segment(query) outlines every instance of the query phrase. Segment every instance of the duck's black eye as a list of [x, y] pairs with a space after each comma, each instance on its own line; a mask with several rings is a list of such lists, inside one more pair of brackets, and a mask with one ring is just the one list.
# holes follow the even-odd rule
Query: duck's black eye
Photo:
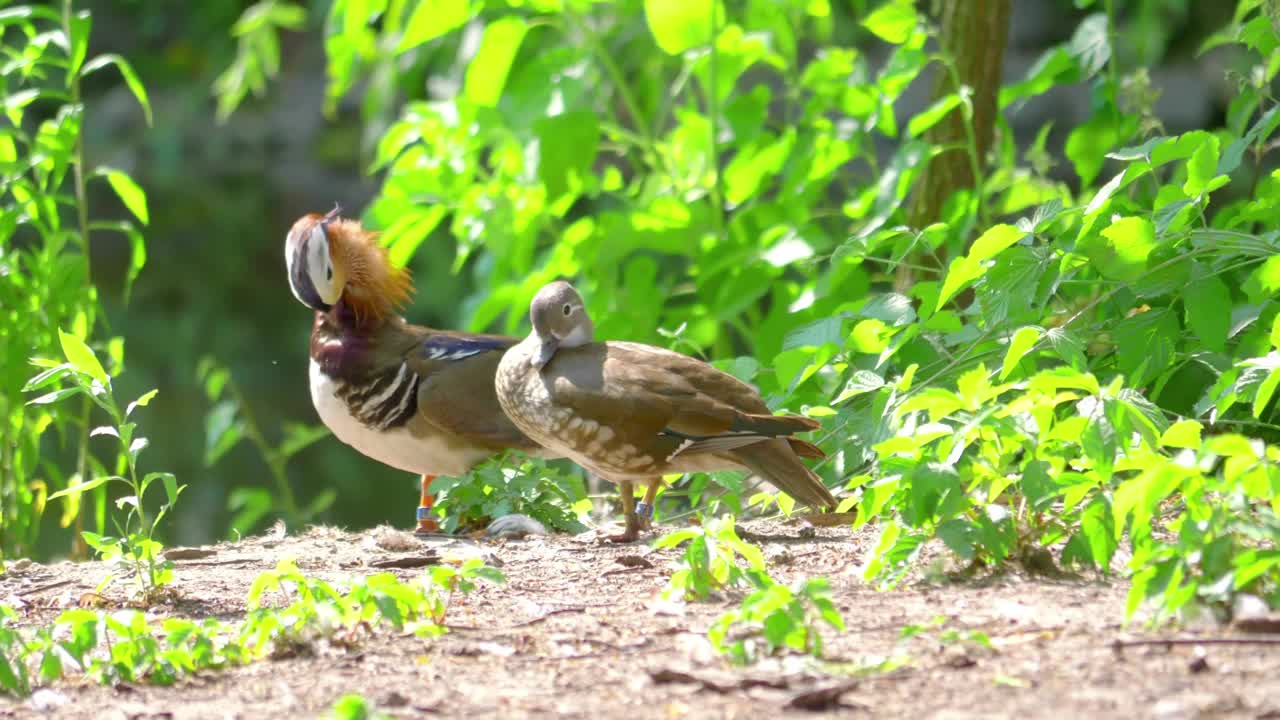
[[326, 268], [326, 280], [332, 280], [333, 274], [333, 269], [331, 265]]
[[568, 316], [571, 314], [572, 308], [570, 304], [565, 304], [563, 307], [563, 315]]

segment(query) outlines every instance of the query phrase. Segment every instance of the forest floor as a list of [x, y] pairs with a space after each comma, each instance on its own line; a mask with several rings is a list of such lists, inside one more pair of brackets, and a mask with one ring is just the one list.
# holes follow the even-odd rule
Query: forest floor
[[[874, 530], [820, 529], [815, 537], [801, 537], [796, 525], [751, 521], [739, 529], [764, 548], [773, 577], [785, 582], [821, 574], [830, 579], [834, 598], [848, 625], [845, 633], [828, 632], [824, 662], [791, 655], [737, 668], [710, 650], [704, 631], [736, 598], [674, 606], [659, 597], [679, 554], [646, 545], [601, 545], [585, 536], [536, 537], [518, 541], [417, 538], [385, 528], [359, 533], [316, 527], [296, 536], [267, 535], [207, 547], [203, 558], [176, 562], [176, 604], [152, 608], [151, 614], [239, 619], [253, 577], [291, 556], [306, 575], [332, 580], [376, 572], [378, 561], [431, 554], [481, 557], [507, 575], [505, 585], [484, 585], [449, 608], [450, 633], [431, 640], [381, 629], [354, 649], [325, 648], [306, 655], [196, 675], [168, 688], [139, 683], [106, 688], [86, 679], [66, 679], [27, 700], [0, 699], [0, 718], [326, 718], [336, 699], [357, 692], [388, 717], [776, 718], [813, 716], [815, 711], [848, 717], [1171, 718], [1209, 717], [1280, 718], [1280, 646], [1212, 644], [1115, 648], [1116, 639], [1241, 637], [1230, 629], [1208, 626], [1145, 635], [1139, 623], [1122, 626], [1126, 590], [1121, 582], [1036, 577], [1012, 572], [965, 581], [918, 579], [894, 591], [878, 592], [861, 580], [856, 568], [876, 536]], [[0, 602], [24, 604], [25, 622], [48, 622], [95, 588], [108, 571], [100, 562], [21, 565], [0, 578]], [[905, 641], [901, 629], [910, 624], [930, 626]], [[970, 631], [985, 633], [992, 647], [965, 638]], [[393, 570], [405, 580], [422, 570]]]

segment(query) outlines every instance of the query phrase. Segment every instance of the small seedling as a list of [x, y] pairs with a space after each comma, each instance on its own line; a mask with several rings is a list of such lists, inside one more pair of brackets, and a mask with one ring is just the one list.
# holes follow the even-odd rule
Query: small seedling
[[825, 623], [838, 631], [844, 630], [844, 619], [831, 600], [829, 582], [824, 578], [813, 578], [790, 586], [779, 584], [762, 571], [753, 577], [764, 586], [743, 599], [739, 607], [723, 614], [708, 630], [708, 639], [718, 651], [728, 654], [735, 663], [742, 664], [753, 662], [762, 655], [772, 655], [784, 648], [818, 658], [823, 656], [823, 643], [819, 625]]
[[[122, 409], [114, 394], [112, 380], [90, 347], [78, 337], [59, 330], [59, 336], [65, 359], [64, 363], [34, 361], [47, 367], [28, 382], [23, 391], [29, 392], [44, 388], [62, 380], [71, 380], [69, 384], [31, 400], [29, 404], [49, 404], [72, 396], [86, 395], [110, 417], [110, 423], [92, 429], [90, 436], [110, 436], [117, 439], [118, 451], [115, 474], [102, 474], [51, 495], [49, 499], [75, 496], [108, 483], [125, 486], [128, 494], [116, 499], [117, 509], [128, 508], [123, 524], [116, 521], [119, 538], [84, 531], [81, 535], [105, 562], [117, 564], [123, 574], [131, 574], [137, 581], [136, 594], [144, 602], [153, 602], [172, 580], [172, 564], [159, 556], [163, 547], [154, 537], [156, 529], [167, 513], [171, 511], [185, 486], [180, 486], [172, 472], [150, 472], [139, 476], [138, 457], [149, 444], [146, 438], [136, 434], [137, 425], [129, 419], [137, 408], [146, 406], [156, 394], [156, 389], [145, 393]], [[146, 492], [155, 482], [161, 482], [167, 499], [154, 515], [150, 515], [144, 502]], [[116, 577], [114, 573], [102, 582], [100, 589]]]
[[765, 574], [765, 561], [760, 548], [739, 538], [735, 531], [734, 518], [730, 515], [704, 524], [671, 532], [655, 541], [654, 548], [671, 548], [685, 544], [680, 566], [672, 575], [663, 596], [684, 600], [703, 600], [720, 591], [741, 586], [762, 587], [762, 582], [755, 578]]

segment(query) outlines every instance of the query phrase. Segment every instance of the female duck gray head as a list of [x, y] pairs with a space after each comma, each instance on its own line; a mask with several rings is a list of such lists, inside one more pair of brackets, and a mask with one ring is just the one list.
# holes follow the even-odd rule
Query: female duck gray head
[[530, 317], [534, 335], [539, 341], [539, 350], [532, 360], [533, 367], [542, 368], [551, 359], [559, 348], [572, 348], [592, 342], [594, 329], [593, 324], [585, 308], [582, 298], [573, 286], [563, 280], [546, 284], [535, 296], [530, 305]]

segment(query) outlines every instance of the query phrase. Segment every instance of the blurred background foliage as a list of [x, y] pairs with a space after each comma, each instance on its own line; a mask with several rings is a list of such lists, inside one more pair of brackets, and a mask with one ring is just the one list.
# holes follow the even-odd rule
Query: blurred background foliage
[[[1225, 125], [1238, 90], [1232, 48], [1196, 55], [1203, 43], [1232, 19], [1232, 4], [1168, 0], [1117, 0], [1105, 3], [1118, 25], [1097, 24], [1102, 2], [1015, 0], [1004, 66], [1000, 139], [983, 193], [948, 205], [932, 234], [903, 230], [903, 204], [932, 150], [922, 135], [961, 100], [931, 97], [941, 65], [914, 14], [900, 25], [872, 0], [690, 0], [683, 2], [313, 0], [182, 4], [117, 0], [75, 4], [93, 14], [90, 53], [120, 53], [129, 59], [150, 96], [151, 126], [118, 76], [85, 78], [84, 152], [90, 164], [120, 168], [147, 191], [146, 264], [126, 305], [126, 283], [135, 252], [128, 233], [94, 233], [91, 259], [103, 324], [124, 342], [129, 370], [117, 382], [124, 398], [160, 387], [148, 410], [149, 459], [189, 486], [166, 531], [174, 543], [194, 543], [256, 530], [281, 516], [361, 527], [385, 521], [408, 526], [416, 500], [413, 478], [368, 460], [315, 429], [305, 370], [311, 315], [291, 297], [284, 277], [283, 234], [297, 216], [339, 205], [385, 233], [393, 257], [411, 267], [418, 291], [405, 316], [438, 327], [521, 333], [528, 300], [541, 284], [560, 275], [576, 277], [597, 322], [598, 336], [657, 343], [714, 360], [796, 410], [831, 418], [851, 372], [889, 349], [895, 331], [918, 318], [894, 291], [900, 262], [958, 253], [985, 225], [1026, 215], [1055, 198], [1069, 205], [1099, 179], [1105, 152], [1150, 136]], [[946, 368], [957, 347], [985, 331], [958, 310], [935, 314], [919, 338], [897, 337], [897, 361]], [[842, 416], [824, 446], [839, 459], [823, 472], [833, 483], [857, 471], [876, 432]], [[130, 217], [117, 192], [102, 184], [88, 188], [90, 206], [107, 217]], [[35, 555], [63, 555], [71, 542], [50, 510]], [[44, 439], [50, 467], [74, 467], [73, 433]]]

